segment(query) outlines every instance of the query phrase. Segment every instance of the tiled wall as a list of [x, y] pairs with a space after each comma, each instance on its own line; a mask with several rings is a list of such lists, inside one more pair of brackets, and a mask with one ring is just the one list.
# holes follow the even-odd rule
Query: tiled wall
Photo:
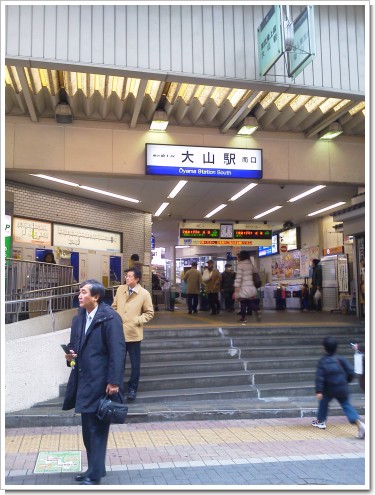
[[[5, 187], [7, 191], [14, 193], [14, 215], [54, 222], [62, 223], [103, 230], [121, 232], [123, 236], [123, 267], [127, 268], [129, 257], [135, 253], [139, 254], [141, 262], [144, 262], [144, 253], [150, 252], [151, 240], [151, 222], [152, 218], [151, 214], [139, 212], [128, 208], [58, 192], [25, 184], [10, 181], [6, 181]], [[149, 280], [144, 279], [142, 285], [149, 289]]]

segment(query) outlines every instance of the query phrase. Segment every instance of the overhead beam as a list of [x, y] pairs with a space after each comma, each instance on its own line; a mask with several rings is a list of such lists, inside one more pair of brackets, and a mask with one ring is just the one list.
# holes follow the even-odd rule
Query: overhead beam
[[135, 128], [137, 123], [137, 122], [144, 98], [148, 80], [146, 79], [142, 79], [140, 83], [138, 93], [136, 99], [133, 113], [132, 118], [130, 124], [130, 128]]
[[346, 105], [341, 109], [337, 112], [330, 114], [324, 119], [314, 126], [309, 130], [305, 132], [305, 138], [309, 138], [317, 134], [328, 126], [332, 123], [336, 121], [348, 112], [348, 111], [359, 103], [358, 101], [352, 101]]
[[38, 118], [35, 106], [33, 100], [31, 92], [25, 75], [23, 67], [17, 66], [16, 67], [17, 74], [20, 82], [27, 107], [30, 117], [33, 122], [38, 122]]
[[240, 107], [234, 111], [224, 123], [220, 129], [220, 133], [226, 133], [239, 118], [247, 116], [251, 109], [249, 107], [253, 101], [258, 97], [259, 91], [253, 91]]

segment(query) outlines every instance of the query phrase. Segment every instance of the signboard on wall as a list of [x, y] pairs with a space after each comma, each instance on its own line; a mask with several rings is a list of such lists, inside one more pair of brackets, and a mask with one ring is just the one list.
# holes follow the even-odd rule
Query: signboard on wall
[[319, 259], [319, 252], [320, 250], [318, 246], [314, 247], [313, 247], [301, 249], [300, 268], [300, 276], [303, 277], [309, 277], [310, 275], [310, 269], [312, 262], [313, 259]]
[[13, 240], [16, 242], [20, 242], [29, 243], [46, 246], [50, 246], [52, 243], [52, 224], [48, 222], [43, 222], [38, 220], [18, 217], [13, 217]]
[[179, 245], [207, 245], [230, 246], [271, 246], [272, 242], [272, 231], [263, 224], [236, 224], [226, 223], [218, 224], [213, 222], [207, 223], [182, 222], [179, 226]]
[[11, 216], [9, 215], [5, 215], [4, 218], [4, 226], [5, 234], [4, 232], [5, 248], [5, 258], [10, 258], [11, 256], [11, 224]]
[[55, 246], [73, 248], [79, 248], [100, 251], [106, 251], [119, 253], [122, 251], [121, 246], [121, 240], [122, 238], [120, 233], [103, 231], [99, 230], [61, 224], [53, 224], [53, 242]]
[[294, 36], [293, 43], [293, 50], [287, 52], [288, 72], [289, 77], [296, 78], [304, 69], [309, 64], [310, 64], [315, 56], [316, 50], [315, 34], [314, 11], [314, 6], [307, 6], [301, 13], [293, 23]]
[[213, 178], [262, 178], [262, 149], [225, 148], [171, 145], [146, 144], [146, 174], [153, 175], [164, 175], [184, 177]]
[[283, 54], [282, 20], [281, 5], [274, 5], [270, 9], [258, 28], [257, 30], [258, 44], [259, 75], [264, 77], [271, 68]]

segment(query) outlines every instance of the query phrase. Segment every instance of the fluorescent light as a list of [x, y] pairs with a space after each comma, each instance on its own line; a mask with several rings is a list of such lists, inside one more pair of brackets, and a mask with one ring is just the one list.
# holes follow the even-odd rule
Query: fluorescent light
[[174, 247], [176, 248], [174, 249], [182, 249], [189, 248], [192, 246], [188, 245], [179, 245]]
[[49, 176], [41, 174], [29, 174], [37, 177], [44, 179], [64, 184], [69, 186], [76, 187], [93, 192], [104, 195], [112, 197], [126, 201], [136, 203], [140, 203], [140, 200], [124, 196], [114, 193], [109, 192], [95, 188], [83, 185], [79, 185], [79, 184], [64, 180]]
[[29, 174], [29, 175], [38, 177], [44, 179], [60, 183], [70, 186], [75, 187], [79, 187], [79, 184], [64, 180], [49, 176], [41, 174]]
[[175, 197], [180, 191], [188, 182], [189, 181], [182, 180], [178, 182], [178, 183], [168, 196], [168, 198], [175, 198]]
[[292, 202], [296, 201], [317, 191], [321, 189], [327, 187], [324, 185], [319, 185], [307, 191], [288, 200], [288, 202]]
[[254, 133], [258, 128], [259, 126], [256, 118], [254, 117], [246, 117], [243, 122], [242, 126], [237, 133], [239, 135], [250, 135]]
[[229, 199], [229, 201], [234, 201], [236, 200], [244, 194], [259, 184], [255, 183], [251, 183]]
[[219, 211], [226, 207], [228, 205], [224, 204], [222, 204], [216, 208], [206, 215], [205, 216], [204, 218], [209, 218]]
[[139, 203], [140, 201], [136, 199], [124, 196], [114, 193], [109, 192], [91, 187], [87, 186], [78, 186], [82, 189], [86, 190], [100, 194], [112, 197], [126, 201], [135, 203]]
[[328, 210], [333, 209], [337, 207], [345, 204], [347, 202], [339, 202], [332, 205], [316, 211], [309, 214], [306, 216], [313, 216], [319, 214]]
[[320, 134], [320, 140], [332, 140], [344, 132], [339, 122], [334, 122], [328, 127], [327, 131]]
[[166, 209], [169, 204], [168, 202], [164, 202], [155, 213], [154, 216], [158, 216]]
[[163, 110], [156, 110], [154, 114], [153, 119], [150, 126], [150, 130], [163, 131], [165, 131], [169, 123], [168, 121], [168, 117], [165, 111]]
[[262, 217], [279, 209], [283, 207], [279, 205], [278, 205], [264, 212], [257, 215], [258, 216], [253, 217], [253, 219], [257, 219]]

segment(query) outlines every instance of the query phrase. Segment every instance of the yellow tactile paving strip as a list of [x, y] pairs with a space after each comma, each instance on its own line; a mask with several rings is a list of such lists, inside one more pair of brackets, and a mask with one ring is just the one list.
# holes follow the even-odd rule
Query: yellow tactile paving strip
[[[108, 441], [108, 449], [160, 447], [173, 446], [185, 446], [235, 444], [254, 442], [266, 442], [316, 440], [322, 439], [322, 432], [307, 425], [303, 426], [291, 426], [238, 427], [222, 428], [191, 428], [150, 430], [142, 431], [121, 431], [111, 432]], [[5, 442], [6, 454], [25, 453], [44, 451], [55, 451], [84, 450], [82, 438], [80, 433], [72, 434], [21, 434], [17, 433], [13, 435], [8, 430]], [[356, 427], [349, 424], [330, 425], [324, 433], [324, 440], [343, 438], [353, 438], [356, 434]]]

